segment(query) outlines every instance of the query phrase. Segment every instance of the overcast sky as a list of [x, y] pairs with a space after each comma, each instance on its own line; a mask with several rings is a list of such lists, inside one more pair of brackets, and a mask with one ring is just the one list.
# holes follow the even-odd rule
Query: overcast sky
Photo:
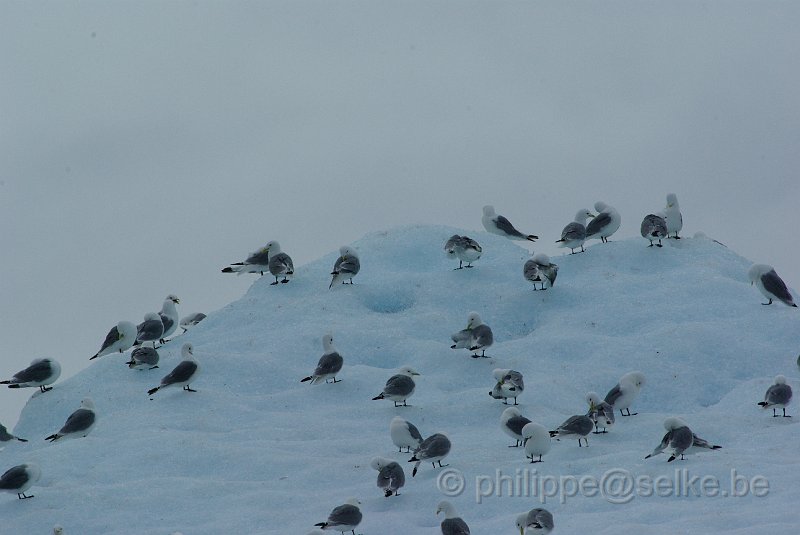
[[[535, 250], [559, 254], [552, 244], [577, 210], [601, 199], [618, 208], [624, 221], [618, 237], [637, 236], [643, 215], [664, 208], [666, 193], [678, 193], [687, 236], [701, 230], [754, 261], [772, 263], [792, 288], [800, 285], [795, 221], [800, 193], [799, 2], [418, 2], [321, 0], [284, 2], [0, 1], [0, 232], [1, 268], [0, 376], [8, 378], [35, 358], [51, 356], [62, 362], [65, 378], [86, 367], [109, 329], [122, 319], [138, 322], [171, 292], [180, 296], [179, 314], [216, 310], [241, 296], [254, 278], [221, 275], [219, 269], [274, 239], [301, 265], [373, 231], [406, 224], [433, 223], [481, 231], [481, 206], [492, 203], [522, 230], [542, 237]], [[32, 390], [0, 390], [0, 422], [12, 426]]]

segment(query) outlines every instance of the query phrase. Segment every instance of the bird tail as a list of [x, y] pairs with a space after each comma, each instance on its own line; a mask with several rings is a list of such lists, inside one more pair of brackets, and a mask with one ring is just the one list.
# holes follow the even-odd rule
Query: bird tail
[[311, 376], [309, 376], [302, 379], [301, 378], [301, 382], [304, 382], [311, 381], [313, 377]]
[[3, 383], [3, 384], [8, 384], [8, 385], [8, 388], [20, 388], [20, 385], [18, 384], [9, 384], [8, 383], [8, 381], [4, 382]]
[[532, 242], [537, 240], [538, 238], [538, 236], [534, 235], [529, 235], [525, 236], [525, 239]]
[[0, 384], [10, 384], [11, 381], [9, 380], [3, 380], [5, 381], [0, 381]]
[[51, 442], [53, 442], [59, 438], [60, 438], [60, 435], [56, 434], [53, 434], [49, 436], [44, 439], [47, 440]]
[[99, 355], [99, 351], [98, 353], [91, 357], [90, 358], [89, 360], [92, 360], [98, 357]]
[[768, 402], [764, 401], [760, 402], [758, 402], [758, 405], [764, 408], [767, 408], [768, 406]]
[[558, 431], [549, 431], [550, 437], [556, 437], [558, 435]]
[[564, 243], [566, 240], [562, 238], [562, 239], [557, 240], [555, 243]]
[[160, 388], [161, 387], [156, 387], [149, 390], [148, 391], [148, 395], [151, 395], [158, 391]]
[[326, 522], [321, 522], [323, 523], [319, 523], [315, 524], [315, 527], [319, 527], [323, 529], [324, 529], [327, 527], [328, 523]]
[[377, 396], [371, 399], [375, 400], [379, 400], [384, 399], [384, 394], [382, 393]]
[[667, 462], [671, 462], [675, 460], [676, 459], [676, 455], [674, 454], [672, 454], [667, 461]]

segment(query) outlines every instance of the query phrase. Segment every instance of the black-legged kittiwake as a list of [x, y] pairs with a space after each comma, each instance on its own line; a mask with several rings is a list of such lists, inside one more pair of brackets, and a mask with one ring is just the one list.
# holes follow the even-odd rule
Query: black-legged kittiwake
[[792, 388], [786, 381], [786, 377], [782, 375], [777, 375], [774, 380], [774, 384], [769, 387], [766, 392], [764, 397], [764, 401], [758, 403], [758, 405], [764, 408], [772, 408], [773, 412], [773, 417], [777, 417], [776, 408], [781, 408], [783, 412], [783, 417], [790, 417], [786, 412], [786, 407], [792, 399]]
[[12, 440], [16, 440], [22, 442], [28, 442], [28, 440], [16, 436], [8, 432], [7, 428], [4, 425], [0, 424], [0, 442], [8, 442]]
[[[542, 462], [542, 456], [550, 451], [551, 445], [551, 437], [549, 431], [541, 424], [534, 422], [530, 422], [523, 427], [522, 432], [524, 450], [527, 458], [531, 458], [531, 463], [535, 463]], [[533, 459], [538, 455], [538, 460]]]
[[178, 326], [179, 318], [175, 305], [180, 303], [179, 299], [175, 294], [170, 294], [164, 300], [161, 311], [158, 313], [163, 325], [163, 332], [159, 340], [161, 344], [165, 343], [165, 339], [173, 333], [174, 333]]
[[[444, 246], [444, 250], [448, 257], [454, 258], [459, 260], [459, 267], [453, 270], [459, 270], [465, 268], [471, 268], [473, 262], [479, 259], [482, 253], [482, 249], [478, 242], [467, 236], [462, 236], [457, 234], [450, 237], [446, 242]], [[462, 264], [466, 262], [466, 267]]]
[[750, 280], [768, 300], [764, 305], [771, 305], [774, 298], [789, 306], [797, 307], [792, 296], [783, 280], [778, 275], [772, 266], [764, 264], [755, 264], [749, 270], [748, 275]]
[[451, 443], [448, 437], [441, 433], [435, 433], [427, 438], [414, 450], [414, 454], [408, 462], [416, 462], [412, 472], [412, 477], [415, 476], [421, 463], [424, 461], [431, 462], [435, 469], [437, 462], [440, 468], [449, 465], [442, 465], [441, 460], [445, 458], [449, 453], [451, 448]]
[[412, 377], [421, 375], [409, 366], [405, 366], [398, 371], [398, 373], [390, 377], [387, 381], [381, 393], [372, 399], [375, 400], [388, 399], [394, 402], [394, 406], [398, 407], [401, 401], [403, 406], [407, 406], [406, 400], [414, 393], [416, 385]]
[[[590, 392], [586, 394], [586, 400], [589, 405], [587, 416], [593, 421], [595, 428], [594, 434], [607, 433], [607, 428], [613, 426], [615, 421], [614, 408], [612, 405], [600, 398], [596, 392]], [[601, 426], [604, 431], [599, 431]]]
[[621, 217], [615, 208], [601, 201], [597, 201], [594, 206], [595, 210], [599, 213], [586, 225], [586, 240], [593, 239], [601, 239], [602, 242], [609, 242], [608, 238], [612, 235], [619, 229], [621, 222]]
[[531, 420], [523, 416], [519, 410], [515, 407], [509, 407], [504, 410], [500, 418], [501, 429], [509, 436], [513, 439], [515, 439], [515, 444], [508, 447], [518, 447], [523, 444], [522, 430], [524, 426], [531, 422]]
[[405, 477], [404, 472], [400, 464], [392, 460], [381, 457], [374, 457], [371, 462], [371, 467], [379, 472], [377, 478], [377, 485], [384, 493], [385, 497], [395, 496], [399, 495], [398, 490], [404, 486], [405, 482]]
[[672, 193], [668, 193], [666, 199], [667, 203], [666, 206], [662, 212], [667, 228], [667, 238], [681, 239], [678, 234], [682, 228], [683, 223], [682, 216], [676, 194]]
[[[472, 356], [474, 358], [485, 357], [485, 349], [493, 344], [493, 334], [491, 328], [484, 323], [477, 312], [471, 312], [468, 316], [468, 320], [466, 328], [452, 335], [451, 338], [454, 343], [451, 347], [453, 349], [465, 348], [474, 352]], [[478, 349], [482, 351], [481, 355], [477, 354]]]
[[400, 453], [405, 447], [410, 454], [412, 449], [416, 449], [423, 441], [423, 437], [415, 425], [399, 416], [395, 416], [390, 423], [390, 434], [393, 444], [398, 447]]
[[313, 374], [302, 379], [301, 382], [306, 382], [310, 381], [311, 384], [316, 384], [325, 381], [327, 384], [331, 378], [333, 383], [340, 382], [336, 379], [336, 375], [341, 371], [343, 364], [343, 358], [333, 346], [333, 338], [332, 334], [328, 333], [322, 337], [322, 343], [324, 351], [318, 362]]
[[[649, 247], [655, 246], [662, 247], [661, 239], [667, 237], [667, 227], [666, 222], [662, 216], [658, 214], [648, 214], [643, 220], [640, 228], [641, 236], [649, 241]], [[658, 243], [654, 243], [654, 239], [658, 241]]]
[[315, 526], [319, 527], [323, 530], [327, 530], [338, 531], [342, 533], [350, 531], [355, 535], [355, 528], [361, 523], [363, 516], [359, 508], [360, 502], [354, 498], [350, 498], [345, 503], [334, 508], [329, 515], [327, 521], [315, 524]]
[[192, 392], [197, 392], [188, 385], [199, 375], [200, 367], [198, 362], [193, 355], [193, 345], [190, 343], [185, 343], [182, 347], [182, 361], [167, 375], [162, 379], [159, 386], [148, 390], [148, 394], [152, 395], [159, 390], [163, 388], [181, 386], [185, 391]]
[[548, 510], [541, 508], [534, 508], [528, 512], [517, 516], [516, 525], [520, 532], [520, 535], [531, 534], [536, 534], [547, 535], [553, 530], [554, 526], [553, 516]]
[[154, 348], [140, 346], [132, 351], [131, 356], [131, 360], [125, 363], [132, 369], [154, 369], [159, 367], [158, 365], [160, 358], [158, 351]]
[[498, 369], [493, 370], [492, 374], [496, 382], [494, 388], [489, 393], [492, 398], [497, 399], [502, 399], [504, 404], [508, 404], [507, 400], [514, 397], [514, 405], [518, 405], [517, 398], [524, 390], [524, 381], [521, 373], [511, 369]]
[[223, 269], [222, 270], [223, 273], [235, 273], [239, 274], [246, 273], [259, 273], [263, 275], [265, 271], [268, 271], [269, 255], [269, 249], [267, 245], [250, 254], [244, 262], [234, 263]]
[[[268, 267], [270, 272], [276, 279], [271, 285], [277, 285], [279, 282], [284, 283], [288, 283], [294, 272], [293, 262], [290, 256], [282, 251], [278, 241], [270, 241], [267, 245], [270, 255]], [[283, 277], [283, 279], [279, 281], [279, 277]]]
[[652, 457], [661, 453], [669, 447], [671, 454], [667, 462], [671, 462], [679, 456], [683, 461], [685, 454], [697, 452], [697, 450], [706, 449], [712, 450], [721, 449], [721, 446], [714, 445], [694, 434], [688, 426], [682, 419], [675, 417], [669, 417], [664, 422], [664, 427], [667, 431], [660, 443], [651, 454], [647, 455], [645, 459]]
[[483, 209], [482, 223], [484, 227], [488, 232], [502, 236], [514, 240], [520, 240], [535, 241], [539, 237], [531, 234], [523, 234], [514, 227], [508, 219], [501, 215], [496, 214], [494, 207], [490, 205], [485, 205]]
[[0, 381], [0, 384], [6, 384], [10, 388], [39, 387], [42, 393], [53, 389], [45, 385], [53, 384], [60, 376], [61, 370], [61, 365], [54, 359], [48, 358], [34, 359], [28, 367], [18, 372], [9, 380]]
[[553, 286], [557, 277], [558, 269], [558, 265], [551, 262], [549, 256], [543, 253], [537, 253], [523, 265], [523, 277], [534, 285], [534, 290], [539, 290], [536, 286], [537, 281], [541, 286], [541, 290], [545, 290]]
[[65, 439], [85, 437], [91, 432], [96, 423], [96, 413], [94, 404], [92, 398], [86, 398], [81, 401], [80, 407], [71, 414], [67, 419], [65, 423], [57, 433], [52, 434], [44, 439], [53, 442], [60, 439]]
[[583, 245], [586, 239], [586, 219], [596, 217], [587, 209], [582, 209], [577, 212], [573, 221], [564, 227], [561, 234], [561, 239], [556, 241], [559, 245], [559, 247], [571, 249], [571, 254], [574, 254], [576, 248], [580, 247], [582, 253], [585, 251]]
[[339, 250], [340, 255], [335, 262], [332, 272], [331, 271], [332, 279], [328, 289], [339, 283], [346, 284], [349, 279], [349, 284], [353, 285], [353, 278], [360, 272], [360, 259], [354, 248], [347, 246], [342, 246]]
[[591, 419], [584, 415], [574, 415], [569, 418], [554, 430], [549, 432], [551, 437], [556, 438], [577, 438], [579, 447], [581, 447], [581, 439], [585, 440], [587, 448], [588, 446], [588, 436], [592, 431], [594, 425]]
[[[646, 382], [644, 374], [638, 371], [632, 371], [622, 376], [619, 381], [605, 396], [604, 401], [611, 405], [615, 409], [620, 410], [621, 416], [631, 416], [639, 413], [630, 413], [630, 407], [633, 402]], [[627, 414], [623, 411], [627, 409]]]
[[189, 329], [195, 326], [207, 317], [207, 315], [199, 312], [195, 312], [187, 315], [182, 318], [179, 325], [183, 330], [184, 333]]
[[162, 338], [164, 331], [164, 326], [158, 313], [151, 312], [144, 315], [144, 321], [137, 326], [137, 332], [136, 345], [146, 342], [152, 342], [154, 349], [157, 342]]
[[442, 521], [440, 526], [442, 535], [470, 535], [470, 528], [462, 518], [458, 514], [454, 506], [449, 501], [442, 501], [437, 505], [436, 514], [444, 513], [444, 520]]
[[90, 360], [116, 352], [123, 353], [132, 347], [136, 340], [137, 332], [137, 328], [133, 323], [126, 321], [120, 321], [117, 325], [111, 328], [106, 337], [99, 351], [88, 360]]
[[26, 495], [25, 492], [40, 479], [41, 475], [40, 467], [35, 463], [25, 463], [12, 467], [0, 476], [0, 490], [17, 494], [19, 499], [24, 499], [33, 498], [35, 495]]

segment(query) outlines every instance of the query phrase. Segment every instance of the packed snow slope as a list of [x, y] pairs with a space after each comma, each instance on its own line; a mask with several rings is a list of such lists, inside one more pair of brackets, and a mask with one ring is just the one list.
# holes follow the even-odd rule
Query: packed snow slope
[[[515, 243], [487, 233], [466, 232], [483, 245], [483, 256], [472, 269], [459, 269], [441, 250], [445, 240], [460, 229], [434, 226], [412, 226], [368, 235], [355, 243], [363, 266], [353, 285], [328, 288], [335, 252], [297, 270], [292, 282], [271, 287], [272, 277], [257, 278], [246, 295], [161, 348], [161, 368], [149, 371], [128, 370], [125, 355], [106, 356], [45, 394], [34, 391], [14, 432], [30, 443], [9, 443], [0, 454], [3, 470], [28, 460], [40, 463], [43, 477], [30, 491], [36, 498], [20, 501], [12, 494], [0, 494], [1, 533], [44, 534], [59, 522], [68, 534], [167, 534], [177, 530], [189, 535], [306, 533], [349, 497], [359, 498], [364, 517], [356, 533], [380, 535], [439, 533], [436, 503], [445, 496], [436, 486], [441, 470], [424, 463], [413, 479], [409, 454], [398, 454], [387, 431], [392, 417], [399, 414], [417, 425], [424, 436], [444, 432], [454, 444], [446, 463], [463, 473], [467, 487], [462, 495], [448, 497], [475, 533], [515, 533], [514, 517], [542, 503], [525, 488], [476, 500], [475, 478], [535, 469], [540, 477], [591, 476], [600, 480], [607, 471], [621, 468], [635, 477], [675, 477], [675, 469], [685, 469], [690, 477], [716, 477], [727, 490], [732, 468], [747, 479], [762, 475], [770, 484], [767, 496], [638, 496], [620, 505], [598, 495], [546, 500], [559, 533], [758, 533], [794, 530], [800, 522], [794, 490], [800, 475], [796, 402], [787, 410], [795, 418], [774, 418], [756, 405], [778, 372], [798, 386], [799, 311], [779, 304], [767, 306], [745, 276], [751, 262], [704, 236], [667, 241], [661, 250], [638, 238], [591, 244], [585, 253], [552, 257], [561, 268], [554, 288], [535, 292], [521, 274], [530, 253]], [[639, 415], [620, 419], [607, 435], [589, 435], [589, 448], [578, 448], [575, 440], [556, 441], [542, 464], [531, 465], [498, 426], [504, 404], [489, 397], [493, 367], [513, 368], [525, 374], [526, 390], [519, 398], [522, 414], [552, 429], [571, 415], [586, 412], [585, 394], [593, 389], [603, 396], [626, 371], [641, 370], [648, 380], [633, 408]], [[680, 415], [698, 435], [724, 447], [668, 464], [664, 455], [644, 460], [664, 435], [663, 419]], [[468, 312], [477, 310], [496, 335], [487, 359], [470, 359], [468, 350], [451, 350], [450, 334], [465, 327]], [[165, 388], [150, 399], [146, 393], [177, 363], [184, 342], [192, 342], [203, 373], [192, 385], [198, 393]], [[44, 441], [88, 395], [94, 399], [100, 418], [89, 437], [53, 444]], [[322, 351], [321, 337], [329, 331], [345, 361], [340, 383], [312, 385], [299, 381], [312, 372]], [[388, 377], [405, 364], [422, 373], [408, 408], [374, 400]], [[394, 458], [406, 468], [407, 482], [399, 497], [383, 498], [369, 459], [378, 455]]]

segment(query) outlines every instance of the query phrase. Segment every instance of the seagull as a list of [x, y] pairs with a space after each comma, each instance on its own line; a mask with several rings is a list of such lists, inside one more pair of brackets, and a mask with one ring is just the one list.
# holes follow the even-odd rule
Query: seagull
[[360, 503], [356, 498], [350, 498], [342, 505], [335, 507], [330, 513], [326, 522], [318, 523], [314, 526], [319, 527], [323, 530], [333, 530], [342, 532], [351, 531], [355, 535], [355, 528], [361, 521], [363, 516], [358, 506]]
[[159, 386], [148, 390], [148, 394], [152, 395], [160, 389], [173, 386], [181, 386], [185, 391], [192, 392], [197, 392], [188, 385], [198, 376], [200, 369], [199, 364], [193, 355], [193, 345], [190, 343], [185, 343], [182, 348], [182, 356], [183, 360], [167, 375], [162, 379]]
[[463, 519], [460, 518], [454, 506], [449, 501], [442, 501], [437, 505], [436, 515], [443, 513], [445, 517], [441, 524], [441, 529], [442, 535], [470, 535], [470, 529]]
[[682, 419], [675, 417], [669, 417], [664, 422], [664, 426], [667, 432], [662, 439], [661, 443], [655, 448], [653, 452], [644, 458], [647, 459], [661, 453], [669, 447], [672, 453], [667, 462], [671, 462], [680, 456], [681, 460], [685, 459], [684, 455], [691, 452], [688, 450], [707, 449], [715, 450], [721, 448], [721, 446], [711, 444], [693, 433], [688, 426]]
[[517, 396], [524, 391], [524, 383], [522, 373], [511, 369], [495, 369], [492, 373], [496, 383], [489, 395], [495, 399], [503, 399], [503, 404], [508, 404], [507, 399], [514, 397], [514, 405], [517, 405]]
[[9, 433], [4, 425], [0, 424], [0, 442], [8, 442], [15, 439], [21, 442], [28, 442], [28, 440], [21, 438]]
[[797, 307], [792, 296], [783, 280], [780, 278], [772, 266], [764, 264], [755, 264], [750, 269], [748, 273], [750, 280], [769, 301], [763, 305], [771, 305], [773, 300], [776, 299], [791, 307]]
[[585, 252], [583, 245], [586, 239], [586, 219], [596, 217], [587, 209], [582, 209], [577, 212], [573, 221], [564, 227], [561, 234], [561, 239], [556, 241], [560, 247], [571, 248], [571, 254], [575, 254], [575, 249], [581, 247], [581, 252]]
[[341, 382], [334, 377], [341, 371], [343, 364], [343, 358], [336, 350], [333, 346], [333, 335], [329, 333], [322, 337], [322, 341], [324, 352], [320, 358], [313, 374], [302, 379], [301, 382], [305, 382], [310, 381], [311, 384], [316, 384], [324, 380], [327, 384], [331, 378], [333, 383]]
[[416, 462], [412, 472], [412, 477], [415, 476], [422, 461], [431, 462], [435, 469], [438, 462], [439, 467], [444, 467], [449, 465], [442, 465], [441, 460], [445, 458], [449, 453], [451, 448], [451, 443], [447, 436], [437, 432], [426, 439], [414, 450], [414, 454], [408, 462]]
[[41, 471], [38, 465], [34, 463], [25, 463], [12, 467], [0, 476], [0, 490], [4, 490], [12, 493], [16, 493], [19, 499], [24, 499], [33, 498], [34, 495], [27, 496], [25, 492], [35, 483], [41, 478]]
[[6, 384], [10, 388], [39, 387], [42, 393], [53, 389], [47, 385], [52, 384], [59, 378], [61, 371], [61, 365], [54, 359], [44, 358], [33, 360], [27, 368], [18, 372], [9, 380], [0, 381], [0, 384]]
[[516, 520], [516, 526], [520, 531], [520, 535], [524, 535], [525, 531], [545, 535], [549, 534], [554, 528], [553, 516], [548, 510], [541, 508], [535, 508], [526, 513], [519, 515]]
[[[667, 238], [681, 239], [678, 234], [682, 227], [683, 222], [681, 213], [676, 194], [670, 193], [666, 196], [667, 204], [663, 212], [667, 228]], [[673, 232], [675, 236], [670, 236]]]
[[410, 454], [412, 448], [416, 449], [423, 441], [423, 437], [415, 425], [399, 416], [395, 416], [390, 423], [390, 434], [393, 444], [399, 448], [400, 453], [405, 446]]
[[584, 415], [574, 415], [568, 419], [555, 430], [549, 432], [551, 437], [557, 438], [562, 437], [570, 437], [578, 439], [579, 448], [581, 446], [581, 439], [585, 440], [588, 448], [588, 440], [587, 436], [592, 430], [594, 425], [591, 419]]
[[483, 209], [482, 223], [484, 227], [488, 232], [502, 236], [514, 240], [520, 240], [535, 241], [539, 237], [535, 235], [527, 235], [520, 232], [512, 225], [508, 219], [501, 215], [497, 215], [493, 206], [487, 204]]
[[[493, 344], [493, 334], [491, 328], [482, 322], [481, 318], [477, 312], [471, 312], [468, 316], [468, 320], [467, 327], [451, 336], [454, 343], [450, 349], [466, 348], [475, 352], [471, 358], [485, 357], [485, 349]], [[478, 355], [476, 350], [482, 350], [482, 354]]]
[[[480, 258], [482, 252], [482, 248], [476, 241], [469, 237], [456, 234], [450, 237], [444, 245], [444, 249], [448, 257], [459, 259], [459, 267], [453, 270], [459, 270], [465, 268], [472, 268], [472, 263]], [[464, 262], [468, 262], [466, 266], [462, 266]]]
[[[642, 220], [640, 231], [643, 238], [648, 239], [650, 243], [649, 247], [655, 245], [658, 247], [662, 247], [661, 239], [667, 237], [667, 226], [666, 222], [662, 216], [658, 214], [649, 214]], [[654, 240], [658, 240], [658, 244], [654, 244]]]
[[346, 246], [342, 246], [339, 250], [340, 254], [335, 263], [331, 275], [333, 276], [329, 287], [330, 290], [336, 283], [348, 284], [346, 282], [349, 278], [349, 284], [353, 284], [353, 277], [357, 275], [360, 270], [360, 261], [356, 252], [353, 248]]
[[116, 352], [122, 353], [128, 350], [136, 342], [137, 328], [133, 323], [126, 321], [120, 321], [117, 325], [111, 328], [106, 337], [99, 351], [93, 356], [89, 360], [93, 359]]
[[270, 285], [277, 285], [279, 281], [279, 277], [283, 275], [282, 283], [288, 283], [290, 278], [294, 273], [294, 269], [292, 260], [288, 254], [282, 252], [278, 241], [271, 241], [266, 245], [270, 255], [268, 267], [270, 272], [277, 279]]
[[394, 402], [395, 407], [400, 406], [398, 402], [402, 402], [402, 406], [407, 406], [406, 400], [414, 393], [415, 387], [415, 383], [412, 377], [421, 375], [411, 367], [407, 366], [400, 369], [397, 374], [390, 377], [387, 381], [381, 393], [372, 399], [375, 400], [388, 399]]
[[184, 333], [188, 331], [188, 329], [195, 326], [200, 322], [207, 317], [204, 313], [197, 312], [188, 315], [182, 318], [179, 325], [182, 328]]
[[781, 375], [777, 375], [774, 379], [775, 383], [767, 389], [764, 397], [764, 401], [758, 403], [758, 405], [766, 409], [771, 407], [773, 411], [773, 417], [777, 417], [776, 408], [782, 408], [783, 412], [783, 417], [791, 417], [786, 415], [785, 408], [792, 399], [792, 390], [791, 386], [787, 384], [785, 376]]
[[53, 526], [53, 535], [63, 535], [64, 531], [64, 529], [61, 525], [57, 524]]
[[539, 282], [542, 290], [546, 290], [548, 287], [552, 287], [557, 277], [558, 265], [551, 263], [549, 257], [543, 253], [537, 253], [523, 265], [523, 277], [534, 284], [534, 290], [537, 290], [536, 283]]
[[609, 242], [608, 238], [612, 235], [619, 229], [621, 222], [621, 217], [617, 211], [611, 206], [601, 201], [597, 201], [594, 206], [595, 209], [598, 213], [588, 224], [586, 228], [586, 240], [599, 238], [603, 242]]
[[135, 349], [131, 354], [131, 360], [125, 363], [132, 369], [153, 369], [158, 368], [158, 364], [160, 357], [156, 349], [142, 346]]
[[[631, 416], [639, 413], [631, 413], [629, 407], [638, 395], [641, 388], [645, 383], [645, 377], [641, 372], [633, 371], [622, 376], [619, 381], [605, 396], [604, 401], [620, 411], [621, 416]], [[627, 414], [622, 411], [627, 409]]]
[[154, 349], [157, 341], [161, 339], [164, 332], [164, 326], [158, 313], [146, 313], [144, 317], [144, 321], [137, 326], [137, 334], [136, 345], [146, 342], [152, 341]]
[[93, 399], [86, 398], [81, 401], [80, 408], [73, 412], [59, 431], [45, 438], [45, 440], [52, 442], [64, 438], [74, 438], [85, 437], [91, 432], [95, 425], [96, 421], [96, 414]]
[[513, 407], [510, 407], [505, 409], [501, 415], [501, 429], [514, 440], [515, 438], [515, 445], [511, 445], [508, 447], [520, 447], [523, 442], [522, 430], [527, 424], [531, 423], [531, 420], [523, 416], [517, 408]]
[[259, 273], [262, 275], [268, 270], [269, 254], [269, 249], [267, 245], [250, 254], [245, 261], [232, 264], [222, 270], [222, 273], [236, 273], [240, 275], [243, 273]]
[[159, 341], [161, 344], [165, 344], [165, 339], [173, 333], [178, 328], [179, 317], [175, 305], [180, 303], [179, 298], [173, 294], [169, 294], [164, 300], [161, 311], [158, 313], [163, 325], [163, 332]]
[[[533, 422], [525, 425], [522, 430], [523, 444], [526, 456], [530, 458], [532, 463], [542, 462], [542, 456], [550, 451], [551, 445], [551, 439], [549, 431], [543, 425]], [[538, 460], [533, 460], [536, 455], [540, 456]]]
[[379, 472], [377, 479], [377, 486], [384, 491], [385, 497], [395, 496], [399, 495], [398, 490], [405, 485], [405, 477], [404, 472], [400, 464], [390, 459], [379, 457], [374, 457], [371, 462], [371, 467]]
[[[594, 434], [607, 433], [607, 428], [613, 426], [615, 420], [614, 411], [614, 407], [606, 401], [602, 400], [596, 392], [590, 392], [586, 394], [586, 400], [589, 405], [589, 409], [586, 415], [593, 421], [595, 428]], [[598, 430], [603, 426], [603, 431]]]

